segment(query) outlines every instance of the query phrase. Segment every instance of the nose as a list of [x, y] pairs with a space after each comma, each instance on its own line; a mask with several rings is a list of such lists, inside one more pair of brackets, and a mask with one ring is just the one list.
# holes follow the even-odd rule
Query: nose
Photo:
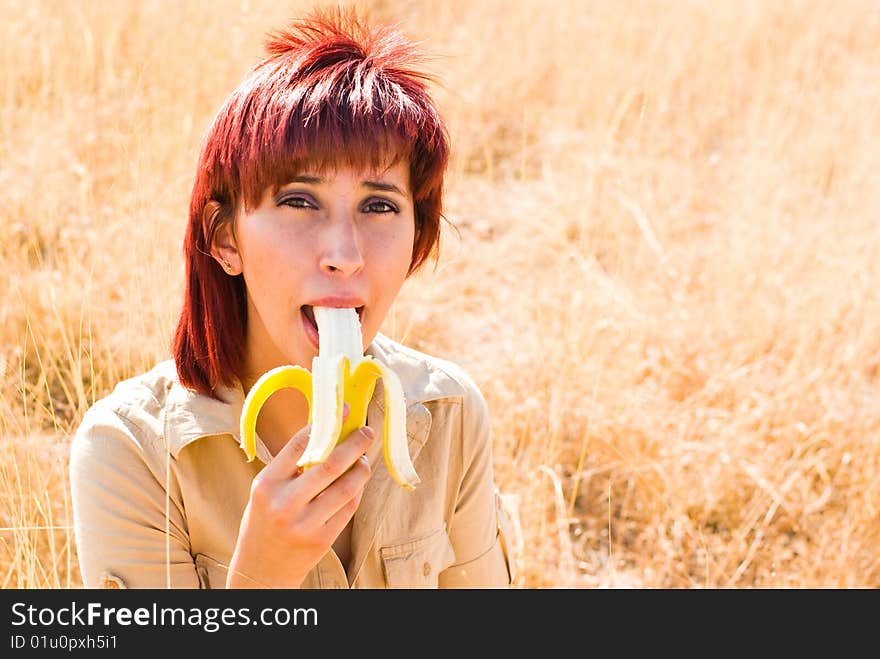
[[320, 260], [321, 270], [330, 273], [339, 273], [348, 276], [354, 275], [364, 267], [364, 259], [362, 246], [358, 228], [354, 219], [349, 214], [343, 214], [332, 219], [323, 233]]

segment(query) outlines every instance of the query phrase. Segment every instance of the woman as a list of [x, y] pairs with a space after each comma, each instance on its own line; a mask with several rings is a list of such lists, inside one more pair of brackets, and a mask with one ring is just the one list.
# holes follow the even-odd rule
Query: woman
[[[512, 581], [493, 472], [487, 407], [475, 383], [456, 365], [405, 347], [378, 332], [403, 282], [437, 251], [448, 141], [411, 43], [393, 29], [368, 27], [351, 12], [317, 13], [269, 39], [266, 58], [253, 68], [221, 108], [207, 134], [197, 170], [184, 246], [187, 268], [185, 300], [173, 344], [173, 358], [121, 384], [87, 412], [73, 440], [70, 467], [76, 544], [85, 587], [321, 588], [504, 587]], [[308, 440], [308, 402], [290, 389], [270, 396], [257, 419], [257, 460], [249, 462], [239, 446], [238, 424], [245, 393], [269, 369], [290, 363], [309, 368], [318, 348], [311, 306], [355, 307], [360, 313], [365, 352], [396, 372], [406, 395], [409, 451], [422, 482], [411, 492], [389, 479], [375, 435], [384, 411], [374, 395], [365, 425], [336, 447], [322, 466], [299, 473], [295, 465]]]

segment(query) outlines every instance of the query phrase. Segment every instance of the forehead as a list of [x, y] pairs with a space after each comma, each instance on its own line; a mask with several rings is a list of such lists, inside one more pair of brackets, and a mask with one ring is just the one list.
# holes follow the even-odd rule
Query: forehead
[[408, 185], [409, 177], [409, 163], [406, 157], [385, 160], [380, 163], [352, 163], [343, 158], [331, 161], [317, 160], [303, 162], [294, 173], [295, 176], [335, 177], [343, 174], [361, 179], [391, 179]]
[[284, 175], [276, 178], [267, 186], [266, 192], [273, 193], [293, 182], [318, 184], [332, 182], [341, 178], [345, 178], [358, 185], [364, 183], [389, 184], [406, 194], [411, 192], [409, 158], [405, 155], [388, 153], [377, 155], [370, 159], [354, 158], [345, 153], [330, 157], [310, 158], [294, 163], [289, 167], [285, 168]]
[[278, 190], [298, 177], [307, 175], [325, 178], [333, 172], [353, 171], [363, 178], [380, 176], [386, 180], [393, 179], [396, 186], [413, 194], [410, 170], [412, 144], [400, 138], [388, 134], [372, 133], [359, 135], [348, 141], [335, 139], [332, 132], [316, 131], [301, 143], [286, 145], [282, 143], [271, 144], [257, 150], [246, 163], [242, 171], [241, 186], [243, 193], [243, 208], [248, 211], [260, 204], [264, 195]]

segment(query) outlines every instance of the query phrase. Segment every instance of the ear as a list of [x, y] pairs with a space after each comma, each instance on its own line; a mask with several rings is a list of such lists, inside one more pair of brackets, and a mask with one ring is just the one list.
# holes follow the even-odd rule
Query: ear
[[[219, 225], [214, 233], [209, 252], [228, 275], [235, 276], [242, 273], [242, 264], [233, 230], [233, 221], [224, 221]], [[219, 202], [212, 200], [205, 205], [203, 213], [206, 226], [212, 226], [216, 220], [216, 216], [223, 208]]]

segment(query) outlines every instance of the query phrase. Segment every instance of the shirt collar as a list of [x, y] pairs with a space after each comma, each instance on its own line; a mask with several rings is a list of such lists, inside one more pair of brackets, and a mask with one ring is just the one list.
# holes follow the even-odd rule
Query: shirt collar
[[[165, 411], [165, 436], [172, 456], [176, 459], [183, 448], [194, 441], [210, 436], [229, 435], [240, 443], [239, 422], [245, 395], [240, 383], [233, 387], [222, 387], [216, 392], [220, 400], [194, 392], [180, 384], [176, 377], [170, 382]], [[462, 393], [454, 387], [453, 381], [437, 368], [432, 368], [425, 356], [379, 333], [365, 352], [394, 371], [401, 381], [407, 404], [407, 430], [412, 435], [412, 425], [421, 426], [427, 411], [422, 403]], [[383, 412], [381, 380], [377, 385], [369, 405]], [[262, 443], [258, 442], [258, 457], [268, 463], [269, 455]]]

